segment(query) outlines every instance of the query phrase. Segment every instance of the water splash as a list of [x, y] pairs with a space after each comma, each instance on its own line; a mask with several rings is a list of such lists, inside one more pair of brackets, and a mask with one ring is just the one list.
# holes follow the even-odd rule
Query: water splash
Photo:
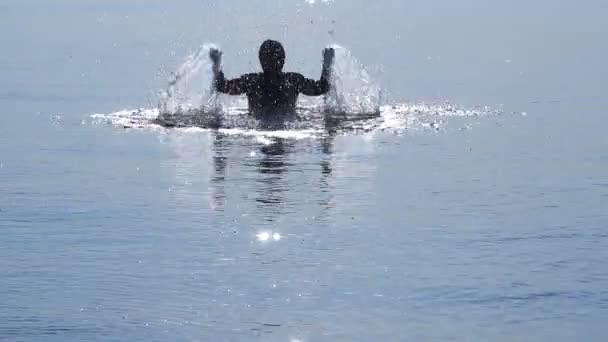
[[382, 92], [378, 83], [374, 81], [366, 69], [364, 65], [357, 60], [348, 49], [338, 45], [331, 46], [335, 51], [334, 65], [332, 69], [331, 86], [330, 93], [326, 100], [326, 105], [331, 113], [336, 114], [347, 114], [351, 115], [362, 114], [379, 113], [381, 104], [381, 96]]
[[335, 56], [331, 79], [332, 86], [329, 94], [324, 97], [299, 97], [296, 117], [259, 120], [249, 116], [245, 97], [219, 97], [212, 88], [212, 71], [208, 51], [216, 45], [206, 43], [195, 53], [189, 56], [171, 76], [166, 90], [161, 94], [158, 107], [153, 109], [125, 110], [112, 113], [91, 115], [92, 123], [106, 123], [125, 128], [148, 129], [164, 131], [169, 127], [182, 131], [217, 130], [226, 134], [249, 135], [260, 137], [286, 137], [298, 139], [323, 135], [329, 132], [372, 132], [385, 131], [400, 133], [406, 130], [441, 130], [450, 117], [472, 117], [488, 114], [500, 114], [501, 110], [489, 108], [462, 108], [448, 103], [428, 104], [403, 103], [381, 105], [381, 88], [372, 78], [364, 66], [344, 47], [333, 45]]
[[160, 113], [180, 113], [189, 111], [195, 109], [216, 108], [214, 92], [211, 85], [213, 77], [211, 63], [209, 59], [209, 50], [217, 47], [212, 44], [205, 44], [200, 47], [198, 51], [188, 56], [185, 60], [170, 77], [166, 90], [161, 93], [158, 106]]

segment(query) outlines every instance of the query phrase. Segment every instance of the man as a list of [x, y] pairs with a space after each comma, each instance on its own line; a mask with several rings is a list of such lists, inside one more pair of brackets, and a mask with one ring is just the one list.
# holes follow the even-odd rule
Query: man
[[286, 73], [282, 72], [285, 60], [285, 53], [283, 47], [278, 41], [267, 40], [262, 43], [259, 52], [259, 58], [263, 71], [262, 73], [253, 73], [243, 75], [239, 78], [227, 81], [221, 68], [221, 52], [216, 49], [210, 49], [210, 57], [213, 63], [214, 87], [218, 92], [234, 95], [247, 94], [250, 114], [256, 116], [263, 116], [277, 114], [294, 114], [299, 93], [309, 96], [319, 96], [327, 93], [330, 87], [329, 83], [330, 71], [334, 57], [334, 51], [331, 47], [323, 50], [323, 67], [320, 81], [309, 79], [298, 73]]

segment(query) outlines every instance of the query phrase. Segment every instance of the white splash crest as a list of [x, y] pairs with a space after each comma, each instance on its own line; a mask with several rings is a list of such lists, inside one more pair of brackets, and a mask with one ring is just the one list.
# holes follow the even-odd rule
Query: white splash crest
[[355, 58], [349, 50], [339, 45], [335, 45], [330, 46], [335, 50], [335, 56], [332, 71], [330, 95], [327, 98], [326, 105], [330, 111], [340, 113], [362, 114], [373, 113], [378, 113], [380, 109], [382, 91], [379, 85], [370, 75], [364, 65]]
[[200, 47], [198, 51], [186, 57], [185, 61], [171, 75], [166, 89], [161, 93], [159, 101], [159, 111], [163, 113], [177, 113], [194, 109], [215, 107], [215, 98], [211, 85], [213, 77], [211, 63], [209, 59], [209, 50], [212, 48], [218, 48], [213, 44], [205, 44]]

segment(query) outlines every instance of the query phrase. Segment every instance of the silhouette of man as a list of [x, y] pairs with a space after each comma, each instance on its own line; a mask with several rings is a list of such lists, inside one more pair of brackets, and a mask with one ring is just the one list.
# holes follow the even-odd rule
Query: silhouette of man
[[216, 91], [232, 95], [246, 94], [248, 98], [250, 115], [294, 114], [299, 93], [309, 96], [319, 96], [327, 93], [330, 87], [329, 83], [330, 71], [334, 57], [334, 51], [331, 47], [323, 50], [323, 66], [320, 80], [308, 79], [298, 73], [286, 73], [282, 71], [285, 60], [285, 52], [282, 45], [277, 41], [267, 40], [262, 43], [259, 52], [259, 59], [264, 72], [246, 74], [236, 79], [226, 80], [221, 69], [221, 51], [212, 48], [209, 54], [213, 64], [214, 81], [213, 85]]

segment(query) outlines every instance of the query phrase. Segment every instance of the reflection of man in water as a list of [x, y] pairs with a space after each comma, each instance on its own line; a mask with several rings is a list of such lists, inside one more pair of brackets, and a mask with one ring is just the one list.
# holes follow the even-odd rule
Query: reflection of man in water
[[333, 62], [334, 52], [333, 48], [328, 48], [323, 51], [323, 67], [320, 81], [309, 79], [298, 73], [286, 73], [282, 72], [285, 60], [285, 53], [281, 44], [277, 41], [267, 40], [260, 46], [259, 57], [263, 72], [243, 75], [239, 78], [227, 81], [221, 68], [221, 52], [216, 49], [210, 49], [210, 57], [213, 63], [214, 81], [214, 88], [220, 92], [232, 95], [247, 94], [250, 113], [254, 115], [281, 114], [294, 114], [298, 95], [301, 93], [308, 96], [319, 96], [325, 94], [329, 91], [329, 85], [330, 69]]

